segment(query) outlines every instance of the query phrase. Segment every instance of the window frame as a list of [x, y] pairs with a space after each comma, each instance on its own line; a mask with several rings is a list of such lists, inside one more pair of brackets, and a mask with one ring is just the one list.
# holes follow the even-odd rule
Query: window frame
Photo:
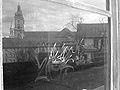
[[110, 8], [112, 13], [111, 22], [111, 90], [120, 90], [120, 61], [119, 63], [120, 55], [120, 35], [119, 37], [120, 33], [119, 28], [118, 23], [119, 25], [118, 20], [119, 16], [118, 18], [119, 14], [118, 16], [119, 8], [119, 4], [120, 0], [111, 0], [111, 7]]
[[[100, 14], [108, 17], [110, 32], [109, 31], [110, 36], [109, 41], [110, 39], [110, 43], [108, 42], [106, 42], [110, 44], [108, 48], [109, 48], [110, 54], [109, 52], [110, 57], [109, 60], [110, 58], [109, 64], [111, 64], [107, 67], [109, 67], [109, 71], [108, 76], [109, 74], [111, 79], [112, 80], [108, 81], [110, 83], [109, 87], [112, 89], [111, 90], [116, 90], [120, 90], [120, 61], [118, 61], [120, 58], [120, 32], [118, 29], [119, 29], [118, 18], [119, 18], [118, 14], [119, 10], [118, 8], [119, 6], [120, 0], [106, 0], [106, 4], [107, 2], [106, 6], [107, 12], [106, 10], [102, 10], [87, 4], [82, 4], [75, 2], [77, 0], [74, 0], [74, 4], [73, 2], [71, 3], [63, 3], [68, 6], [69, 6], [82, 10], [88, 11], [94, 13]], [[2, 76], [2, 83], [1, 85], [3, 90], [3, 74]], [[47, 0], [50, 1], [55, 2], [55, 0]], [[1, 4], [1, 11], [2, 11], [2, 2]], [[2, 52], [2, 44], [1, 45], [1, 50]], [[2, 59], [1, 60], [1, 67], [2, 65]], [[2, 57], [2, 53], [1, 52], [1, 57]], [[3, 68], [0, 69], [3, 71]], [[1, 16], [2, 16], [2, 12], [1, 12]], [[58, 0], [60, 1], [62, 0]], [[58, 3], [60, 3], [59, 1]], [[2, 42], [2, 38], [1, 41]], [[109, 76], [108, 77], [109, 80]], [[110, 89], [106, 89], [109, 90]], [[2, 20], [1, 21], [2, 23]]]

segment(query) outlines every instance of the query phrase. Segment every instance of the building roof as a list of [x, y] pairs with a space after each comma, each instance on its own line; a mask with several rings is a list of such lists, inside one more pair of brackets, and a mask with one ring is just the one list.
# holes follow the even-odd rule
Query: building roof
[[24, 39], [12, 38], [4, 38], [2, 39], [3, 47], [4, 48], [10, 48], [23, 47], [29, 47], [27, 46], [32, 47], [34, 44], [32, 42]]
[[71, 37], [72, 39], [75, 35], [75, 33], [66, 28], [65, 28], [61, 31], [47, 31], [33, 32], [25, 32], [24, 35], [25, 36], [24, 39], [29, 40], [36, 41], [40, 41], [53, 42], [58, 42], [66, 40], [70, 38]]
[[31, 47], [35, 46], [40, 42], [51, 42], [49, 43], [56, 42], [60, 42], [69, 41], [73, 41], [72, 37], [73, 39], [73, 33], [68, 29], [67, 28], [63, 29], [63, 30], [59, 32], [60, 31], [51, 31], [47, 32], [47, 31], [42, 32], [44, 31], [40, 32], [24, 32], [24, 36], [26, 36], [22, 39], [16, 38], [3, 38], [3, 48], [8, 48], [23, 47]]
[[[99, 37], [97, 38], [104, 37], [102, 36], [106, 33], [104, 32], [108, 32], [109, 28], [108, 30], [108, 24], [103, 24], [105, 25], [99, 24], [78, 24], [77, 29], [78, 29], [77, 33], [75, 32], [70, 31], [69, 29], [65, 28], [61, 31], [48, 31], [32, 32], [25, 32], [24, 35], [25, 37], [23, 39], [13, 38], [3, 38], [3, 48], [7, 48], [10, 47], [8, 48], [17, 47], [30, 47], [34, 46], [39, 42], [59, 42], [74, 41], [74, 40], [77, 34], [77, 38], [79, 34], [80, 37], [82, 37], [86, 38], [84, 37], [90, 38], [90, 37], [95, 38]], [[106, 35], [105, 35], [106, 37], [108, 36]]]
[[38, 31], [40, 32], [36, 31], [37, 32], [31, 31], [33, 32], [25, 32], [25, 38], [30, 38], [28, 37], [36, 38], [34, 37], [44, 38], [48, 38], [48, 36], [54, 37], [55, 35], [59, 33], [60, 32], [52, 31]]
[[58, 33], [57, 37], [65, 37], [69, 36], [74, 37], [73, 31], [72, 33], [68, 28], [64, 28], [61, 32]]
[[78, 32], [76, 33], [81, 37], [88, 37], [86, 38], [91, 37], [101, 37], [106, 36], [107, 38], [107, 34], [105, 33], [107, 33], [109, 29], [108, 28], [108, 24], [106, 23], [102, 24], [78, 24], [77, 27]]

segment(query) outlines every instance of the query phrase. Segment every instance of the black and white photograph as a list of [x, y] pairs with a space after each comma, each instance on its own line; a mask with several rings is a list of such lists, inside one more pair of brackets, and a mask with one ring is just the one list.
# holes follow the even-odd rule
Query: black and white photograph
[[2, 51], [1, 56], [1, 65], [2, 89], [5, 90], [120, 90], [120, 28], [120, 5], [120, 0], [2, 0], [1, 13], [2, 36], [1, 39]]

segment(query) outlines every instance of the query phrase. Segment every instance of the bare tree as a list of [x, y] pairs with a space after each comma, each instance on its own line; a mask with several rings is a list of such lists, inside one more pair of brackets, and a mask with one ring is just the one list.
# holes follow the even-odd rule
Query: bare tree
[[83, 17], [82, 17], [78, 15], [71, 15], [69, 18], [69, 22], [64, 26], [69, 26], [70, 24], [73, 28], [73, 29], [77, 30], [77, 24], [82, 24], [84, 20]]
[[[77, 32], [77, 26], [78, 24], [82, 24], [84, 20], [84, 18], [80, 15], [72, 15], [69, 17], [69, 21], [65, 26], [71, 25], [73, 29], [75, 29]], [[81, 52], [85, 50], [81, 50], [79, 49], [83, 47], [82, 44], [83, 38], [82, 38], [79, 40], [78, 41], [76, 37], [75, 36], [74, 40], [76, 44], [76, 50], [78, 53], [79, 58], [81, 56], [80, 53]]]

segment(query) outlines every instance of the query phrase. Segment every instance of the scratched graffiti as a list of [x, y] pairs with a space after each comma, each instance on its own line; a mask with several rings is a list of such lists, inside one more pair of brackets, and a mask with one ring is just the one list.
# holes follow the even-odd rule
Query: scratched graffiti
[[[51, 51], [50, 52], [49, 56], [44, 59], [42, 63], [43, 64], [40, 64], [39, 68], [40, 70], [37, 77], [35, 81], [40, 80], [38, 79], [43, 79], [43, 78], [49, 81], [51, 78], [52, 80], [51, 72], [54, 71], [60, 71], [59, 74], [60, 75], [65, 73], [61, 73], [63, 72], [64, 69], [66, 73], [68, 68], [71, 69], [73, 70], [71, 71], [74, 71], [74, 67], [68, 64], [69, 60], [70, 61], [74, 62], [74, 59], [72, 57], [73, 55], [71, 54], [75, 53], [73, 50], [73, 48], [68, 46], [64, 46], [66, 45], [64, 43], [63, 46], [61, 48], [57, 49], [56, 47], [56, 43], [55, 43]], [[44, 76], [43, 74], [44, 72]]]

